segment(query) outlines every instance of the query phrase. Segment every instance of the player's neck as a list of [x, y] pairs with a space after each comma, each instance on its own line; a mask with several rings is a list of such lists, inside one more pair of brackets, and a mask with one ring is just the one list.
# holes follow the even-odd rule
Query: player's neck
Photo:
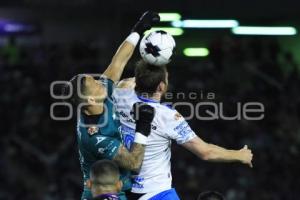
[[161, 94], [157, 93], [155, 93], [149, 98], [159, 102], [161, 101]]
[[103, 105], [99, 105], [95, 106], [90, 106], [85, 110], [84, 111], [85, 114], [88, 115], [98, 115], [103, 113], [104, 109]]
[[92, 191], [94, 197], [106, 194], [114, 194], [118, 192], [112, 192], [117, 190], [114, 188], [106, 189], [94, 188]]

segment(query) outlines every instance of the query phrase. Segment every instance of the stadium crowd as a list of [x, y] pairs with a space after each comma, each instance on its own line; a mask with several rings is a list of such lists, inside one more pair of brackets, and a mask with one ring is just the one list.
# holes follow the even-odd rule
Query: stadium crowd
[[[199, 160], [179, 146], [173, 144], [172, 161], [174, 185], [183, 200], [194, 200], [200, 192], [211, 190], [220, 192], [229, 200], [295, 200], [299, 197], [300, 172], [299, 152], [300, 142], [300, 70], [291, 53], [283, 50], [275, 38], [237, 38], [225, 37], [211, 41], [209, 57], [203, 58], [188, 58], [177, 55], [170, 65], [170, 91], [174, 94], [182, 92], [197, 92], [197, 98], [189, 99], [188, 95], [183, 98], [175, 95], [166, 101], [187, 101], [195, 104], [201, 101], [223, 102], [225, 115], [232, 116], [237, 113], [237, 103], [260, 102], [264, 104], [265, 116], [263, 120], [251, 121], [245, 119], [228, 121], [223, 120], [203, 121], [194, 118], [189, 120], [190, 126], [205, 140], [229, 148], [240, 149], [246, 142], [253, 151], [254, 157], [253, 170], [239, 164], [209, 163]], [[105, 69], [102, 51], [92, 44], [77, 42], [68, 46], [59, 44], [19, 45], [17, 39], [12, 38], [0, 48], [1, 114], [0, 175], [3, 179], [0, 183], [0, 199], [11, 200], [17, 199], [30, 200], [71, 200], [79, 199], [82, 187], [82, 175], [80, 171], [75, 133], [75, 120], [63, 121], [52, 121], [49, 111], [51, 103], [59, 101], [50, 97], [50, 82], [57, 80], [67, 80], [77, 73], [99, 73]], [[139, 58], [136, 54], [125, 73], [124, 77], [132, 75], [134, 62]], [[189, 109], [177, 107], [183, 115], [188, 115]], [[207, 93], [215, 93], [215, 99], [207, 99]]]

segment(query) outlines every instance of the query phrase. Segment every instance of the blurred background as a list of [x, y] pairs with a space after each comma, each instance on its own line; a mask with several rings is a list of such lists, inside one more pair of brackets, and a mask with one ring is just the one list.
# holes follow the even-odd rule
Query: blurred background
[[[52, 121], [49, 112], [51, 103], [59, 101], [50, 97], [50, 82], [57, 80], [68, 80], [77, 73], [100, 73], [104, 71], [120, 43], [126, 38], [136, 21], [144, 11], [151, 9], [161, 13], [168, 13], [157, 27], [162, 27], [174, 35], [177, 45], [176, 54], [169, 66], [171, 92], [197, 92], [197, 99], [184, 99], [174, 96], [170, 101], [188, 101], [194, 103], [201, 101], [223, 102], [226, 116], [234, 116], [237, 112], [237, 102], [259, 101], [265, 105], [265, 118], [259, 121], [240, 120], [228, 121], [221, 120], [205, 121], [194, 119], [189, 120], [190, 125], [200, 137], [208, 142], [230, 148], [239, 149], [245, 144], [252, 148], [254, 155], [253, 169], [234, 163], [209, 163], [201, 161], [180, 146], [173, 145], [172, 160], [174, 185], [183, 200], [194, 200], [200, 192], [210, 190], [219, 191], [229, 200], [299, 200], [300, 168], [299, 154], [300, 142], [300, 89], [300, 34], [300, 2], [292, 0], [278, 1], [265, 0], [239, 1], [235, 0], [161, 1], [141, 1], [119, 0], [104, 1], [90, 0], [0, 0], [0, 74], [1, 90], [0, 103], [1, 107], [0, 176], [0, 199], [7, 200], [21, 199], [26, 200], [71, 200], [79, 199], [82, 191], [82, 175], [80, 171], [75, 133], [75, 120], [63, 121]], [[137, 50], [124, 72], [124, 77], [132, 76], [135, 62], [140, 58]], [[209, 92], [213, 92], [216, 97], [212, 100], [206, 99]], [[185, 115], [190, 111], [185, 108], [177, 108]], [[65, 113], [59, 109], [56, 114]]]

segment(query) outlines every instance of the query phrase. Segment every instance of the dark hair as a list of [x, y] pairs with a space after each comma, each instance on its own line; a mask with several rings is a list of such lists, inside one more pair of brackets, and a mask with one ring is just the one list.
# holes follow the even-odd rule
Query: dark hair
[[213, 191], [206, 191], [208, 192], [204, 192], [200, 194], [199, 195], [197, 199], [198, 200], [224, 200], [224, 199], [223, 195], [217, 192]]
[[104, 186], [116, 184], [115, 183], [118, 179], [119, 181], [120, 174], [119, 169], [116, 163], [115, 162], [110, 160], [104, 159], [105, 160], [100, 160], [94, 163], [91, 167], [90, 171], [91, 179], [94, 184], [98, 184]]
[[79, 92], [80, 90], [83, 95], [86, 89], [84, 85], [85, 77], [83, 74], [79, 74], [72, 77], [72, 78], [69, 82], [64, 85], [62, 89], [62, 95], [67, 96], [71, 91], [72, 93], [72, 94], [70, 98], [67, 101], [73, 105], [75, 107], [76, 107], [81, 103], [85, 101], [85, 99], [81, 97], [80, 96], [78, 93], [78, 85], [79, 87]]
[[135, 70], [135, 79], [136, 83], [135, 90], [138, 94], [148, 93], [146, 94], [152, 95], [155, 93], [157, 88], [160, 83], [160, 82], [164, 82], [166, 81], [166, 77], [167, 71], [166, 66], [157, 66], [149, 64], [141, 60], [137, 64]]

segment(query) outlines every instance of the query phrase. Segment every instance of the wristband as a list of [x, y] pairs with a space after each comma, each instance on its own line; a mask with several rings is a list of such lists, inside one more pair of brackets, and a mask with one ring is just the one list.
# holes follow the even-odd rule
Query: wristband
[[134, 140], [134, 143], [137, 143], [145, 145], [147, 144], [147, 137], [144, 135], [138, 132], [136, 132]]
[[125, 42], [126, 41], [130, 43], [135, 46], [136, 46], [139, 41], [140, 37], [140, 36], [137, 32], [133, 32], [126, 38]]

